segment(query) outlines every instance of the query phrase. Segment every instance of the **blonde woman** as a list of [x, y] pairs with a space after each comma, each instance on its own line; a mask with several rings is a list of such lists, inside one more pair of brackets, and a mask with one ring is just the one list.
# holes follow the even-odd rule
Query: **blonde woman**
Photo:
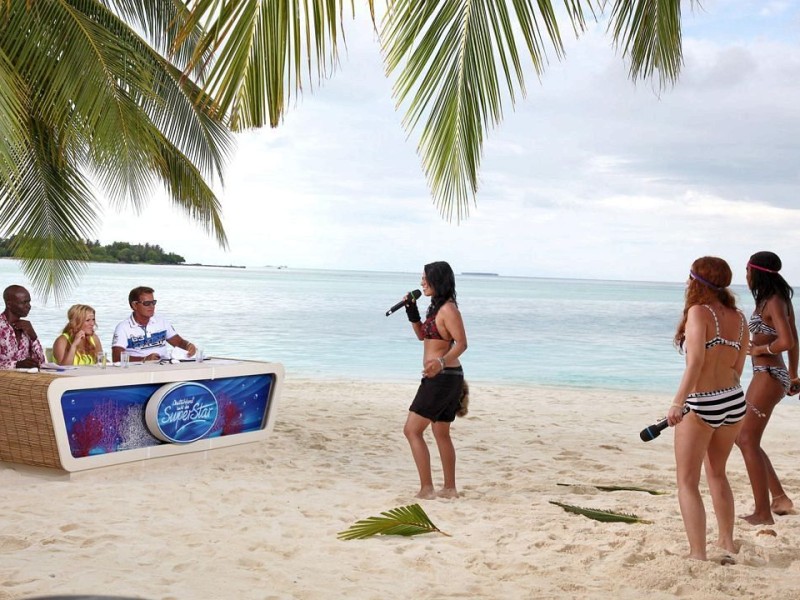
[[70, 307], [67, 314], [68, 322], [59, 336], [53, 344], [53, 353], [55, 361], [61, 365], [88, 365], [95, 364], [97, 355], [103, 351], [101, 341], [95, 333], [96, 324], [95, 311], [90, 305], [77, 304]]
[[699, 486], [703, 465], [718, 527], [717, 545], [724, 553], [722, 564], [731, 564], [738, 549], [734, 542], [734, 498], [726, 473], [726, 464], [737, 436], [741, 430], [746, 411], [745, 396], [739, 381], [746, 358], [749, 340], [746, 321], [728, 287], [731, 283], [732, 275], [730, 267], [722, 258], [702, 257], [693, 262], [689, 273], [683, 315], [676, 332], [675, 343], [685, 355], [685, 370], [667, 416], [669, 425], [675, 426], [674, 446], [679, 504], [689, 544], [689, 558], [706, 561], [706, 513]]

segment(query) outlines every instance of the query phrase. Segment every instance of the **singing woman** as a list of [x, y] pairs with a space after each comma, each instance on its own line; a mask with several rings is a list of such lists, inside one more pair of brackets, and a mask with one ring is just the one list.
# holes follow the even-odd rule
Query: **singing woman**
[[[410, 407], [403, 433], [408, 440], [420, 479], [418, 498], [431, 499], [436, 497], [451, 498], [458, 497], [455, 472], [456, 466], [456, 451], [450, 435], [451, 425], [457, 414], [465, 414], [465, 402], [462, 398], [465, 386], [463, 372], [459, 358], [468, 347], [464, 324], [457, 304], [454, 273], [447, 262], [440, 261], [425, 265], [421, 285], [424, 295], [431, 299], [425, 321], [421, 320], [416, 301], [407, 296], [406, 311], [413, 330], [418, 339], [423, 341], [423, 362], [422, 379], [416, 395]], [[442, 464], [445, 485], [437, 492], [434, 488], [432, 479], [430, 453], [423, 432], [431, 426]]]

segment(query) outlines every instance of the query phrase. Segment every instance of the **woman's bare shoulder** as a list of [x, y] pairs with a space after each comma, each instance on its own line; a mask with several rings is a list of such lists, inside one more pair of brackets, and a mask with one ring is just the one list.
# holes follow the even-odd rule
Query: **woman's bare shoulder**
[[773, 316], [777, 314], [787, 314], [788, 310], [787, 304], [783, 298], [776, 294], [768, 298], [764, 303], [762, 310], [762, 315], [767, 315]]
[[439, 312], [443, 314], [460, 314], [458, 307], [454, 301], [450, 300], [439, 308]]
[[692, 316], [697, 318], [701, 318], [705, 315], [708, 315], [709, 318], [711, 318], [711, 314], [706, 305], [700, 304], [695, 304], [690, 306], [687, 312], [687, 316]]

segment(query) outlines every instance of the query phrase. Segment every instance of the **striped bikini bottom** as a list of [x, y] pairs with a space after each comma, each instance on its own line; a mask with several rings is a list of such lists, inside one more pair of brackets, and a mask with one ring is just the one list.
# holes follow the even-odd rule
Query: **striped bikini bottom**
[[788, 374], [788, 370], [784, 367], [780, 367], [765, 365], [761, 365], [755, 366], [754, 364], [753, 369], [754, 374], [760, 372], [765, 372], [782, 384], [785, 394], [789, 392], [791, 385], [791, 381]]
[[722, 425], [729, 425], [737, 423], [745, 416], [746, 408], [744, 393], [740, 385], [731, 388], [708, 392], [699, 392], [691, 394], [687, 397], [686, 403], [692, 411], [698, 415], [703, 421], [715, 429]]

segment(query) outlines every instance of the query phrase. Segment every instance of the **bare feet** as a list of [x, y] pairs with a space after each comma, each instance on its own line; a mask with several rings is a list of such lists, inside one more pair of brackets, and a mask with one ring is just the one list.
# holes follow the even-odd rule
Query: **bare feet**
[[438, 498], [454, 499], [459, 497], [458, 493], [456, 488], [441, 488], [437, 493]]
[[[741, 546], [741, 543], [738, 544], [732, 540], [727, 541], [719, 540], [715, 544], [715, 546], [723, 551], [723, 559], [727, 557], [732, 559], [733, 555], [738, 554]], [[727, 563], [723, 562], [722, 564], [735, 564], [735, 560], [734, 562]]]
[[771, 514], [765, 516], [754, 513], [750, 515], [741, 516], [740, 518], [752, 525], [769, 525], [774, 524], [774, 520]]
[[437, 496], [436, 492], [433, 486], [426, 486], [421, 488], [416, 497], [422, 499], [435, 499]]
[[707, 557], [705, 553], [696, 555], [693, 555], [691, 552], [690, 554], [686, 556], [686, 558], [694, 560], [702, 561], [706, 561]]
[[771, 505], [771, 511], [780, 516], [796, 513], [793, 509], [793, 502], [784, 494], [773, 498]]

